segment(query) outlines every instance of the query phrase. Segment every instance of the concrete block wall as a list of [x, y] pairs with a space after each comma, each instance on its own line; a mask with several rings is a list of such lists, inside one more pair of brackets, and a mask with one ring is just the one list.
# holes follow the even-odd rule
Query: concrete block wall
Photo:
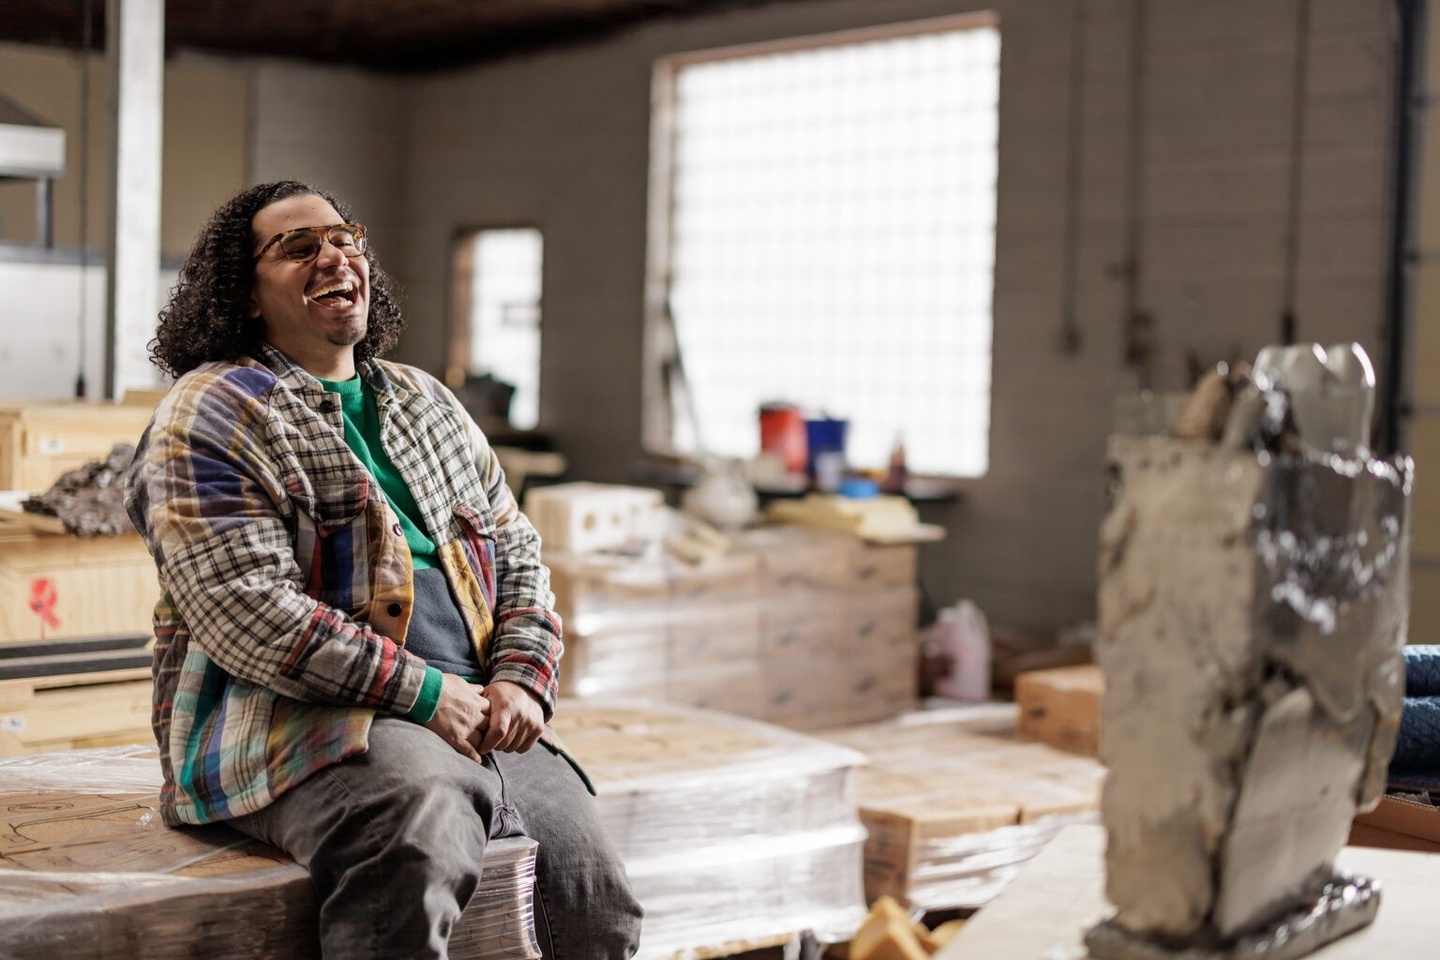
[[276, 60], [259, 60], [252, 63], [252, 129], [248, 162], [251, 184], [289, 178], [310, 182], [347, 201], [370, 232], [377, 255], [391, 273], [400, 254], [408, 119], [404, 110], [405, 82], [357, 70]]
[[[990, 472], [970, 483], [962, 503], [924, 508], [923, 519], [947, 525], [948, 540], [921, 549], [923, 582], [933, 603], [972, 597], [994, 622], [1044, 632], [1094, 615], [1096, 536], [1104, 490], [1104, 449], [1116, 396], [1136, 389], [1141, 379], [1124, 365], [1123, 266], [1126, 256], [1133, 0], [1081, 0], [1086, 38], [1075, 305], [1083, 346], [1074, 356], [1059, 349], [1064, 283], [1071, 6], [1050, 0], [886, 0], [794, 0], [653, 22], [604, 39], [427, 78], [367, 78], [319, 68], [265, 66], [257, 83], [253, 173], [323, 178], [347, 195], [377, 230], [377, 249], [405, 286], [410, 324], [401, 357], [436, 371], [442, 366], [450, 242], [462, 228], [534, 224], [545, 234], [541, 422], [559, 441], [577, 478], [625, 482], [639, 457], [651, 64], [664, 54], [988, 9], [1000, 13], [1002, 78]], [[1278, 337], [1283, 298], [1297, 0], [1148, 0], [1146, 21], [1139, 306], [1155, 317], [1153, 386], [1164, 391], [1183, 388], [1189, 353], [1208, 364], [1235, 353], [1247, 357]], [[1311, 0], [1296, 305], [1299, 337], [1325, 342], [1359, 339], [1380, 363], [1393, 63], [1390, 0]], [[358, 147], [373, 167], [351, 165], [349, 151]]]

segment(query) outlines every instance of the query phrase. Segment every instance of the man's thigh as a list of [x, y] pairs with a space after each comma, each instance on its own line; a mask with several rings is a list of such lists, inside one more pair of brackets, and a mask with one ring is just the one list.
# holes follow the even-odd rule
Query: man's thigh
[[374, 827], [392, 817], [405, 818], [406, 808], [423, 796], [446, 792], [467, 798], [476, 815], [487, 819], [487, 832], [493, 837], [500, 828], [498, 812], [502, 796], [502, 782], [490, 764], [481, 765], [458, 753], [427, 729], [403, 718], [376, 717], [369, 732], [369, 750], [326, 768], [276, 799], [270, 806], [235, 821], [235, 827], [284, 850], [307, 867], [318, 845], [346, 828], [347, 820], [358, 828], [367, 823]]

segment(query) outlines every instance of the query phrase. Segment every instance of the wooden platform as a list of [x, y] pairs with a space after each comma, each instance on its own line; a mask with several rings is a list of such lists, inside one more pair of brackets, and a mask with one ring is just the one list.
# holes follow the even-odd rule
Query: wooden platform
[[[82, 956], [94, 960], [165, 960], [200, 957], [210, 960], [307, 960], [318, 957], [316, 905], [307, 871], [281, 853], [223, 826], [174, 830], [162, 826], [157, 808], [159, 765], [153, 747], [30, 756], [0, 762], [0, 957], [52, 960]], [[453, 935], [451, 957], [533, 960], [539, 956], [530, 926], [535, 842], [516, 838], [492, 842], [487, 852], [482, 885]]]

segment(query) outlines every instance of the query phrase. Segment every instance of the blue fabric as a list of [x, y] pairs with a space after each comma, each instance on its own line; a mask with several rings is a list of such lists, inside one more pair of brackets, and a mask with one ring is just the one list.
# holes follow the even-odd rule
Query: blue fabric
[[1395, 749], [1388, 773], [1388, 782], [1391, 789], [1440, 789], [1440, 645], [1411, 645], [1404, 648], [1405, 670], [1405, 696]]
[[1405, 692], [1408, 697], [1429, 697], [1440, 696], [1440, 645], [1411, 645], [1404, 648], [1405, 668]]

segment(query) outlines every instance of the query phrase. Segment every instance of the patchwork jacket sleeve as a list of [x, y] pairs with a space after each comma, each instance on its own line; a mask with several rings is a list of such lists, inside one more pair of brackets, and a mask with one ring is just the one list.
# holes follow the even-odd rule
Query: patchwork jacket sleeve
[[128, 477], [127, 508], [157, 562], [160, 578], [190, 630], [192, 644], [232, 677], [269, 688], [286, 697], [317, 704], [369, 707], [402, 715], [415, 704], [425, 677], [425, 663], [365, 624], [306, 594], [291, 529], [294, 507], [265, 439], [285, 426], [273, 420], [269, 397], [275, 379], [256, 369], [231, 367], [193, 372], [177, 382], [161, 403]]
[[488, 649], [492, 680], [510, 680], [529, 689], [541, 701], [547, 722], [553, 715], [558, 691], [558, 671], [563, 649], [561, 617], [555, 612], [548, 568], [541, 562], [540, 537], [520, 508], [505, 479], [504, 473], [484, 433], [451, 395], [449, 399], [466, 421], [479, 474], [496, 524], [496, 574], [495, 631]]

